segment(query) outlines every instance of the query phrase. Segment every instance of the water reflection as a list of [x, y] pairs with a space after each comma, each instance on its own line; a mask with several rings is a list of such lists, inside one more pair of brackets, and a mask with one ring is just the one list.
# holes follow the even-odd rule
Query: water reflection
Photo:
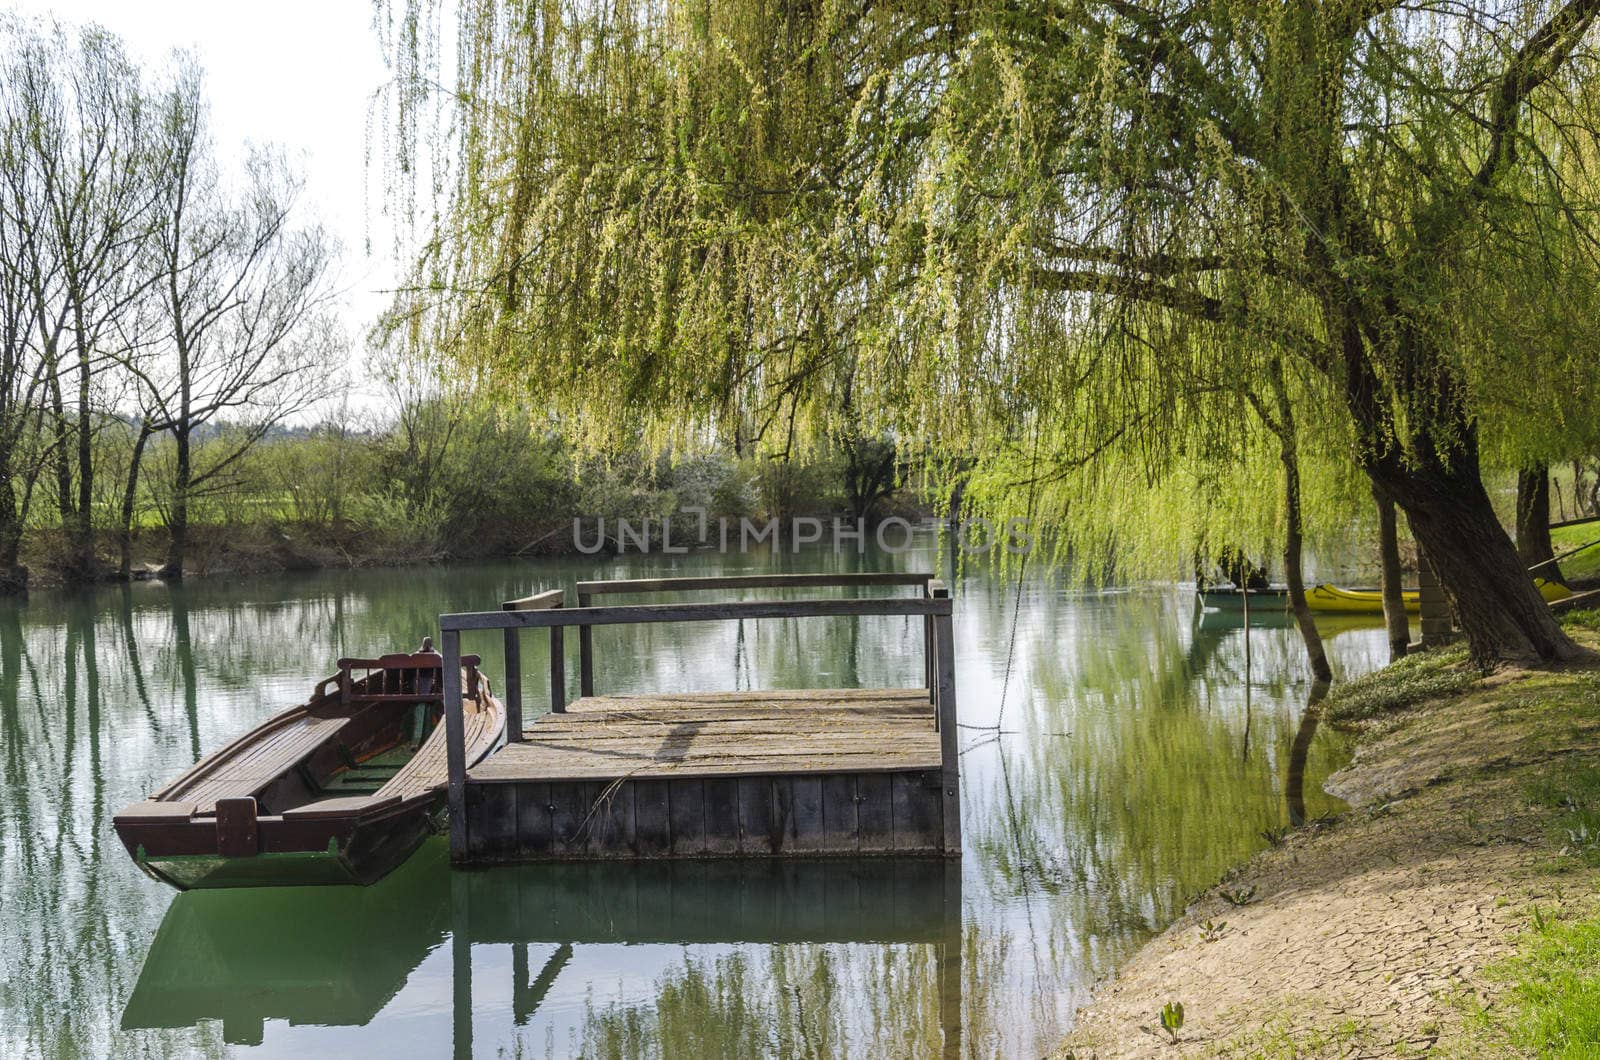
[[[621, 873], [612, 865], [549, 865], [450, 873], [441, 842], [371, 889], [331, 888], [312, 894], [288, 890], [189, 892], [175, 899], [163, 920], [121, 1019], [121, 1029], [175, 1028], [217, 1020], [229, 1045], [261, 1045], [268, 1019], [296, 1025], [367, 1027], [431, 954], [448, 942], [451, 965], [449, 1043], [456, 1056], [472, 1056], [477, 1020], [492, 1025], [491, 1042], [510, 1026], [527, 1029], [580, 950], [606, 945], [739, 948], [704, 961], [690, 957], [665, 972], [649, 1005], [590, 1006], [580, 1027], [585, 1049], [605, 1055], [838, 1055], [866, 1029], [880, 1043], [935, 1043], [937, 1052], [960, 1056], [962, 953], [960, 865], [936, 859], [649, 863]], [[893, 995], [874, 988], [870, 1027], [838, 996], [850, 979], [880, 980], [884, 975], [905, 980]], [[903, 1004], [926, 991], [933, 1004]], [[690, 1053], [664, 1048], [670, 1042], [696, 1047]]]
[[[333, 659], [417, 642], [438, 616], [588, 577], [782, 570], [935, 569], [932, 555], [681, 556], [677, 558], [315, 575], [121, 587], [86, 596], [35, 595], [26, 606], [0, 602], [0, 891], [5, 958], [0, 975], [0, 1055], [277, 1054], [496, 1055], [1038, 1055], [1051, 1049], [1090, 987], [1223, 871], [1264, 843], [1261, 832], [1336, 809], [1320, 781], [1345, 755], [1339, 734], [1316, 730], [1295, 631], [1196, 610], [1187, 592], [1075, 593], [1043, 574], [1018, 585], [974, 569], [957, 588], [957, 660], [962, 709], [965, 859], [914, 864], [555, 866], [451, 874], [436, 842], [376, 888], [172, 894], [145, 881], [112, 839], [109, 816], [245, 728], [300, 697]], [[922, 629], [913, 619], [877, 618], [597, 629], [595, 639], [600, 691], [920, 684]], [[1386, 651], [1380, 622], [1328, 623], [1329, 657], [1343, 675], [1381, 664]], [[522, 661], [528, 709], [538, 710], [547, 650], [544, 638], [525, 638]], [[467, 643], [495, 674], [500, 646], [492, 634]]]

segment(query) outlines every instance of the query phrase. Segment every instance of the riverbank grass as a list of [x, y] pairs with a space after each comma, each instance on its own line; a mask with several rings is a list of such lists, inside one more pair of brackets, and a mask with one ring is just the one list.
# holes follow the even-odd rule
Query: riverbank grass
[[1529, 924], [1519, 942], [1516, 954], [1487, 968], [1485, 977], [1508, 988], [1496, 1009], [1479, 1008], [1468, 1027], [1485, 1053], [1503, 1048], [1541, 1057], [1593, 1057], [1600, 1054], [1600, 916], [1583, 916], [1535, 906], [1529, 915]]
[[1439, 650], [1413, 654], [1385, 668], [1335, 686], [1322, 705], [1324, 719], [1337, 724], [1367, 720], [1410, 708], [1431, 700], [1464, 692], [1480, 682], [1482, 675], [1471, 666], [1465, 645], [1453, 645]]
[[[1485, 979], [1502, 990], [1497, 1005], [1469, 1005], [1468, 1038], [1479, 1052], [1514, 1051], [1545, 1057], [1593, 1057], [1600, 1054], [1600, 904], [1590, 887], [1583, 886], [1547, 905], [1531, 905], [1513, 953], [1485, 969]], [[1549, 841], [1558, 851], [1545, 870], [1564, 875], [1576, 860], [1592, 868], [1600, 866], [1600, 766], [1571, 765], [1529, 782], [1529, 801], [1550, 811]], [[1600, 675], [1586, 674], [1586, 692], [1600, 693]]]

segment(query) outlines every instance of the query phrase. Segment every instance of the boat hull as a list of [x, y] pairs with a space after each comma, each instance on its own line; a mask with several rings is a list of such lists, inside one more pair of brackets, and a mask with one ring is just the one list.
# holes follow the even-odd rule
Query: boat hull
[[1283, 587], [1274, 587], [1245, 591], [1230, 587], [1200, 589], [1199, 594], [1204, 606], [1223, 610], [1282, 611], [1288, 609], [1288, 589]]
[[[1311, 610], [1321, 613], [1382, 615], [1383, 611], [1381, 590], [1369, 589], [1350, 590], [1327, 584], [1320, 584], [1306, 590], [1307, 603]], [[1534, 582], [1546, 602], [1553, 602], [1571, 595], [1571, 590], [1558, 582], [1535, 578]], [[1418, 613], [1420, 609], [1420, 593], [1416, 590], [1404, 590], [1402, 597], [1407, 613]]]
[[256, 854], [221, 854], [215, 824], [207, 819], [147, 826], [120, 823], [118, 833], [136, 864], [149, 875], [180, 890], [303, 885], [365, 885], [377, 881], [406, 860], [429, 835], [439, 831], [444, 815], [442, 795], [361, 817], [302, 821], [266, 816], [257, 819], [261, 848]]

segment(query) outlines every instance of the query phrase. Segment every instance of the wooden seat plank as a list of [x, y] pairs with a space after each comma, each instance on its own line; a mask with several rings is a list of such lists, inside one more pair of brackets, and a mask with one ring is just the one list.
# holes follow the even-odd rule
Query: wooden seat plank
[[326, 799], [283, 811], [282, 816], [285, 820], [350, 816], [391, 805], [397, 804], [401, 801], [398, 796], [385, 796], [376, 795]]
[[[424, 794], [447, 781], [446, 735], [444, 726], [438, 725], [408, 763], [377, 791], [374, 797], [393, 796], [404, 799]], [[465, 742], [470, 760], [481, 753], [489, 735], [491, 716], [484, 712], [469, 712], [465, 718]]]
[[345, 717], [319, 717], [307, 715], [269, 734], [264, 738], [240, 749], [239, 754], [217, 761], [210, 770], [181, 787], [167, 793], [166, 797], [196, 804], [198, 813], [212, 812], [218, 800], [253, 795], [337, 734], [348, 721]]

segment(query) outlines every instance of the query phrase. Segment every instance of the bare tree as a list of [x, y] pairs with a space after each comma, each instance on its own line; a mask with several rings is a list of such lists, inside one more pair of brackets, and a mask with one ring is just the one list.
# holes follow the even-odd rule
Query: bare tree
[[[50, 368], [33, 340], [34, 308], [26, 266], [28, 217], [19, 214], [16, 201], [8, 194], [0, 198], [0, 475], [6, 482], [0, 490], [0, 593], [14, 593], [26, 590], [29, 573], [21, 566], [19, 554], [24, 521], [41, 461], [25, 450], [36, 433], [39, 411], [37, 403]], [[14, 173], [19, 129], [8, 105], [0, 113], [0, 172]]]
[[97, 391], [97, 375], [122, 359], [113, 344], [115, 322], [150, 279], [137, 269], [140, 246], [148, 231], [153, 187], [146, 159], [146, 107], [139, 71], [125, 56], [117, 39], [94, 27], [73, 36], [57, 25], [40, 32], [24, 23], [11, 23], [7, 103], [14, 137], [5, 179], [8, 200], [18, 217], [19, 276], [33, 303], [34, 330], [40, 356], [49, 369], [45, 384], [51, 427], [58, 509], [71, 544], [64, 568], [70, 577], [93, 578], [100, 568], [94, 553], [94, 438], [107, 408]]
[[[321, 227], [293, 223], [300, 184], [279, 156], [258, 151], [248, 159], [241, 188], [230, 190], [216, 159], [209, 132], [200, 72], [191, 60], [180, 58], [172, 85], [160, 99], [157, 118], [155, 223], [148, 247], [154, 299], [161, 321], [158, 345], [128, 363], [142, 385], [143, 429], [169, 433], [175, 444], [165, 576], [181, 578], [188, 538], [191, 501], [228, 472], [268, 431], [334, 389], [334, 363], [342, 351], [342, 336], [328, 315], [333, 244]], [[204, 429], [225, 424], [231, 429], [200, 450]]]

